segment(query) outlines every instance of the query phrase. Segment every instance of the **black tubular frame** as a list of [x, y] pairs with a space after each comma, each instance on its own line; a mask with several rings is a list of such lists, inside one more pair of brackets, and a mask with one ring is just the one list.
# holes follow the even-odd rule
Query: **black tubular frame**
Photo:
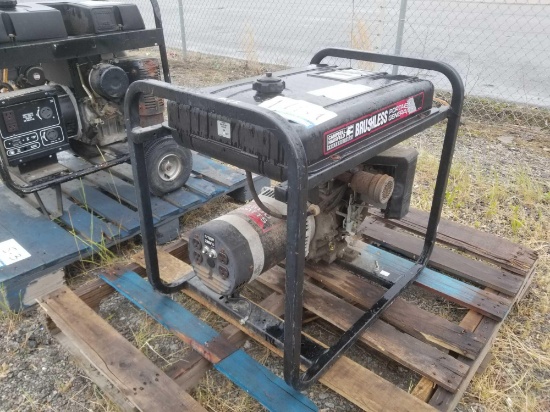
[[405, 288], [411, 284], [426, 266], [434, 246], [461, 116], [464, 94], [464, 86], [458, 73], [450, 66], [441, 62], [372, 53], [348, 49], [330, 48], [319, 51], [311, 60], [311, 64], [320, 64], [325, 57], [334, 57], [430, 70], [442, 73], [451, 82], [452, 96], [450, 106], [445, 109], [447, 124], [426, 235], [422, 252], [412, 268], [401, 276], [370, 309], [345, 332], [336, 344], [324, 351], [301, 376], [300, 367], [303, 291], [305, 256], [305, 225], [307, 209], [308, 173], [307, 158], [302, 143], [288, 121], [273, 112], [247, 103], [230, 101], [211, 95], [202, 94], [156, 81], [139, 81], [131, 84], [125, 99], [125, 112], [132, 165], [137, 191], [147, 275], [152, 286], [164, 293], [173, 293], [185, 287], [185, 281], [166, 284], [160, 279], [151, 206], [144, 155], [144, 142], [159, 134], [161, 127], [139, 128], [138, 102], [141, 95], [147, 93], [209, 112], [250, 123], [269, 130], [282, 146], [287, 159], [288, 197], [286, 267], [285, 287], [286, 291], [284, 333], [284, 377], [286, 382], [298, 390], [306, 389], [320, 377], [358, 338], [367, 327], [371, 325]]
[[[35, 64], [68, 59], [91, 55], [120, 51], [156, 45], [159, 49], [164, 81], [170, 84], [171, 80], [169, 69], [160, 8], [157, 0], [150, 0], [156, 29], [148, 29], [126, 32], [118, 32], [99, 35], [94, 35], [71, 37], [67, 39], [57, 39], [38, 42], [31, 42], [0, 47], [0, 57], [9, 61], [12, 66]], [[130, 154], [122, 154], [108, 161], [76, 171], [62, 174], [57, 174], [39, 179], [28, 185], [20, 185], [13, 180], [9, 169], [2, 156], [0, 156], [0, 177], [11, 190], [20, 196], [28, 195], [114, 166], [130, 160]]]

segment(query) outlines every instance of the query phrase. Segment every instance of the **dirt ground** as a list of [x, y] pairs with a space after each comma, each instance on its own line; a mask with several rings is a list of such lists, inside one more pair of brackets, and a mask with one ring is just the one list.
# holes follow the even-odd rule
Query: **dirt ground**
[[[550, 411], [550, 140], [548, 128], [529, 128], [512, 124], [483, 124], [472, 118], [464, 118], [446, 200], [445, 217], [521, 243], [536, 250], [541, 257], [530, 292], [511, 312], [494, 344], [493, 358], [484, 373], [475, 377], [457, 411]], [[68, 355], [49, 335], [43, 325], [43, 316], [40, 310], [31, 310], [21, 314], [7, 313], [0, 315], [0, 412], [17, 411], [118, 411], [117, 407], [75, 366]], [[164, 369], [183, 357], [189, 348], [117, 294], [103, 301], [100, 314], [158, 365]], [[193, 55], [184, 60], [170, 53], [173, 83], [194, 88], [258, 74], [268, 69], [257, 63]], [[258, 411], [262, 407], [217, 372], [211, 370], [191, 394], [210, 411]], [[443, 127], [435, 127], [409, 141], [421, 154], [415, 181], [414, 207], [428, 210]], [[420, 378], [406, 369], [357, 344], [348, 355], [408, 392]], [[84, 265], [77, 264], [68, 269], [70, 286], [75, 287], [90, 280], [107, 265], [126, 260], [140, 248], [137, 242], [115, 247], [116, 259]], [[359, 409], [321, 384], [315, 384], [307, 393], [322, 411], [354, 411]], [[181, 218], [182, 232], [234, 208], [236, 204], [224, 197]], [[463, 314], [460, 309], [434, 299], [413, 287], [406, 297], [429, 310], [454, 319]], [[250, 340], [245, 345], [246, 351], [281, 376], [283, 362], [265, 348]], [[224, 321], [185, 297], [179, 295], [175, 298], [219, 331], [225, 325]], [[309, 324], [307, 331], [327, 342], [336, 339], [338, 332], [324, 322]]]

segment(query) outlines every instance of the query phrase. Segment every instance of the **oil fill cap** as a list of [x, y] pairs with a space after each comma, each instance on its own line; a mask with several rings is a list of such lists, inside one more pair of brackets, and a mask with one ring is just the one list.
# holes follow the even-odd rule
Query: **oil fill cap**
[[253, 84], [253, 90], [257, 91], [260, 94], [277, 94], [282, 92], [285, 88], [285, 83], [282, 79], [278, 77], [274, 77], [271, 72], [267, 72], [264, 76], [258, 79]]

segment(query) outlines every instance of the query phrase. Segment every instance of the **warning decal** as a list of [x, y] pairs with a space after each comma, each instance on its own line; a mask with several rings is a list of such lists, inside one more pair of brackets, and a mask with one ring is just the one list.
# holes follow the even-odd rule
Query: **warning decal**
[[13, 239], [9, 239], [0, 243], [0, 267], [7, 266], [27, 258], [31, 256], [18, 242]]
[[324, 133], [324, 145], [323, 150], [325, 155], [331, 153], [339, 148], [377, 132], [395, 122], [403, 119], [422, 110], [424, 101], [424, 93], [422, 92], [416, 95], [403, 99], [375, 112], [370, 113], [352, 121], [337, 127]]

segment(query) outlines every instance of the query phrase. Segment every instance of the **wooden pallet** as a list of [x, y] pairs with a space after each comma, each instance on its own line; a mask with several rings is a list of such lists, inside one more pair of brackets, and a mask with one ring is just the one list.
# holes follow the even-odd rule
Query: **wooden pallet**
[[[348, 357], [342, 357], [319, 381], [361, 408], [370, 411], [453, 410], [489, 352], [494, 338], [512, 305], [526, 293], [534, 273], [537, 256], [533, 251], [499, 238], [444, 220], [439, 227], [439, 242], [429, 268], [423, 272], [415, 284], [436, 296], [452, 302], [460, 307], [468, 309], [463, 319], [456, 323], [434, 314], [401, 298], [397, 299], [375, 324], [362, 335], [358, 344], [365, 345], [422, 376], [414, 389], [409, 394]], [[351, 273], [343, 266], [334, 264], [329, 266], [307, 265], [303, 307], [336, 329], [345, 330], [382, 294], [383, 289]], [[426, 229], [427, 214], [413, 210], [404, 220], [387, 221], [378, 216], [368, 218], [362, 228], [368, 244], [364, 244], [364, 253], [375, 254], [382, 269], [391, 273], [400, 272], [413, 265], [411, 259], [421, 250], [421, 238], [414, 236]], [[211, 361], [218, 362], [208, 354], [207, 346], [189, 338], [190, 331], [185, 328], [177, 329], [155, 314], [154, 306], [143, 304], [148, 295], [131, 293], [118, 284], [120, 278], [108, 273], [104, 279], [131, 300], [193, 346], [198, 351], [186, 361], [173, 366], [169, 372], [181, 386], [190, 387], [200, 378]], [[187, 263], [187, 244], [181, 241], [164, 248], [159, 255], [162, 276], [168, 280], [188, 275], [191, 269]], [[284, 269], [277, 267], [259, 277], [256, 284], [272, 292], [266, 299], [258, 304], [276, 316], [283, 316]], [[280, 356], [280, 351], [254, 334], [199, 295], [185, 288], [184, 292], [228, 320], [232, 325], [225, 328], [221, 335], [234, 345], [244, 342], [247, 333]], [[98, 280], [76, 292], [92, 307], [114, 290]], [[134, 259], [137, 264], [125, 269], [144, 275], [142, 255], [137, 254]], [[456, 248], [461, 254], [446, 247]]]
[[[64, 214], [52, 222], [38, 211], [39, 206], [34, 196], [23, 199], [18, 197], [0, 182], [0, 208], [2, 212], [0, 223], [0, 244], [12, 238], [31, 255], [27, 258], [8, 265], [2, 263], [2, 253], [0, 249], [0, 282], [2, 305], [14, 310], [23, 309], [34, 304], [36, 298], [56, 289], [64, 282], [62, 268], [101, 249], [107, 248], [138, 235], [140, 231], [136, 197], [132, 172], [130, 164], [122, 164], [105, 171], [99, 171], [84, 178], [62, 184]], [[185, 213], [196, 208], [221, 195], [228, 194], [239, 201], [250, 200], [244, 173], [194, 153], [193, 162], [193, 173], [184, 187], [162, 197], [152, 197], [152, 205], [158, 241], [163, 244], [179, 236], [179, 217]], [[70, 170], [76, 170], [96, 164], [127, 149], [125, 145], [114, 145], [100, 158], [85, 160], [68, 152], [59, 153], [59, 163]], [[49, 211], [55, 211], [57, 206], [54, 189], [47, 189], [40, 192], [42, 200]], [[259, 188], [270, 184], [268, 179], [256, 175], [255, 182]]]

